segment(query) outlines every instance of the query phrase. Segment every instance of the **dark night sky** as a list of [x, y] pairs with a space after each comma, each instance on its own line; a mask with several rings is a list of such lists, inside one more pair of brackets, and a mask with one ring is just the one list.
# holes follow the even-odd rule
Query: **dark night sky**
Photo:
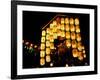
[[[40, 44], [41, 38], [41, 31], [42, 29], [41, 28], [45, 26], [48, 22], [58, 14], [63, 14], [68, 16], [69, 17], [75, 17], [73, 18], [78, 17], [80, 20], [80, 25], [82, 40], [84, 46], [85, 44], [85, 48], [87, 53], [88, 55], [89, 54], [89, 26], [90, 26], [89, 23], [89, 14], [76, 14], [72, 13], [74, 14], [70, 13], [57, 13], [45, 12], [41, 12], [27, 11], [23, 11], [23, 40], [27, 40], [35, 44]], [[86, 56], [88, 56], [87, 59], [88, 57], [88, 61], [89, 60], [89, 55]]]

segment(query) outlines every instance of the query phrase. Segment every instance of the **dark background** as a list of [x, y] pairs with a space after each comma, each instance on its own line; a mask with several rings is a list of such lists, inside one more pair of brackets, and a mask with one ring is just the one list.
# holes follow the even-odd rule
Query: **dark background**
[[[26, 40], [34, 44], [35, 44], [39, 45], [41, 42], [41, 35], [42, 27], [43, 27], [53, 18], [58, 14], [63, 14], [68, 16], [69, 17], [74, 17], [72, 18], [78, 17], [80, 21], [80, 26], [81, 32], [82, 42], [85, 47], [87, 57], [85, 61], [86, 61], [89, 66], [89, 53], [90, 55], [89, 50], [89, 25], [90, 27], [89, 22], [89, 14], [83, 14], [67, 13], [57, 13], [45, 12], [41, 12], [27, 11], [23, 11], [23, 40]], [[36, 68], [37, 67], [39, 67], [36, 65], [39, 65], [39, 57], [37, 59], [33, 59], [35, 58], [33, 54], [28, 54], [24, 52], [23, 53], [23, 68], [31, 68], [35, 67], [33, 66], [34, 64]], [[38, 55], [39, 56], [39, 52]]]

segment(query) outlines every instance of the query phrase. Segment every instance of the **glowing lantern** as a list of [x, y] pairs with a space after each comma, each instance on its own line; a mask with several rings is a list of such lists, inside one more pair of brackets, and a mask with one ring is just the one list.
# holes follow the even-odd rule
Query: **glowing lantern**
[[69, 24], [69, 18], [65, 18], [65, 24]]
[[40, 51], [40, 57], [45, 57], [45, 51]]
[[52, 32], [57, 32], [57, 27], [53, 27], [52, 31], [51, 30], [50, 35], [54, 34]]
[[62, 23], [61, 28], [61, 30], [64, 30], [64, 25]]
[[54, 33], [53, 36], [54, 39], [57, 39], [57, 33]]
[[50, 42], [54, 42], [54, 39], [52, 34], [50, 37]]
[[50, 46], [50, 42], [48, 41], [46, 41], [46, 47], [49, 47]]
[[51, 23], [50, 25], [50, 29], [52, 29], [54, 25]]
[[50, 43], [50, 49], [54, 49], [54, 44], [52, 43]]
[[57, 30], [57, 36], [61, 36], [61, 30]]
[[71, 25], [74, 24], [74, 19], [72, 18], [70, 18], [70, 23]]
[[81, 51], [82, 51], [82, 46], [80, 46], [82, 45], [78, 46], [78, 50]]
[[72, 51], [73, 57], [76, 57], [74, 58], [78, 57], [78, 53], [77, 49], [73, 49]]
[[86, 54], [83, 54], [83, 57], [86, 58]]
[[45, 44], [43, 42], [41, 45], [41, 50], [44, 49], [45, 49]]
[[73, 25], [70, 26], [70, 30], [71, 32], [75, 31], [75, 26]]
[[79, 52], [79, 54], [78, 59], [82, 61], [83, 60], [83, 56], [82, 52]]
[[46, 54], [50, 54], [50, 48], [46, 48]]
[[65, 32], [63, 31], [61, 31], [61, 37], [65, 37]]
[[66, 32], [66, 39], [69, 39], [70, 37], [70, 32]]
[[45, 30], [42, 31], [42, 36], [45, 36], [46, 34]]
[[84, 55], [85, 54], [85, 50], [83, 50]]
[[77, 18], [75, 18], [75, 25], [79, 25], [79, 19]]
[[46, 62], [50, 62], [51, 60], [50, 55], [47, 55], [46, 58]]
[[75, 32], [72, 32], [71, 35], [71, 39], [74, 40], [75, 40], [76, 36], [75, 37]]
[[64, 24], [64, 18], [61, 18], [61, 24]]
[[71, 41], [70, 40], [66, 40], [66, 45], [69, 49], [71, 46]]
[[69, 31], [69, 25], [65, 25], [65, 30], [68, 31]]
[[52, 29], [48, 28], [46, 29], [46, 33], [50, 34], [51, 30]]
[[57, 21], [55, 19], [53, 22], [54, 27], [55, 26], [57, 25]]
[[72, 42], [72, 48], [76, 48], [77, 47], [77, 43], [74, 39]]
[[45, 65], [45, 59], [43, 58], [40, 59], [40, 64], [41, 66]]
[[41, 42], [45, 42], [45, 37], [42, 37], [41, 40]]
[[77, 36], [77, 41], [81, 41], [81, 35], [79, 33], [75, 36]]
[[57, 24], [57, 29], [61, 29], [61, 24]]
[[48, 40], [50, 40], [50, 35], [48, 33], [46, 36], [47, 41]]
[[80, 29], [79, 26], [76, 26], [76, 33], [80, 33]]

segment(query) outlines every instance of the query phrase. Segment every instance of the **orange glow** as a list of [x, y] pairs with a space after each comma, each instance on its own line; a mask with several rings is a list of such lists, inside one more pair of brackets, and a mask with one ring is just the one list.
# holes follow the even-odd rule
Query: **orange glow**
[[75, 25], [79, 25], [79, 19], [77, 18], [75, 18]]
[[54, 49], [54, 44], [52, 43], [50, 43], [50, 49]]
[[41, 45], [41, 50], [44, 49], [45, 49], [45, 44], [43, 42]]
[[72, 42], [72, 48], [76, 48], [77, 47], [77, 43], [74, 39]]
[[66, 40], [66, 45], [68, 48], [71, 47], [71, 41], [70, 40]]
[[69, 39], [70, 37], [70, 32], [66, 32], [66, 39]]
[[46, 48], [46, 54], [50, 54], [50, 48]]
[[64, 24], [64, 18], [61, 18], [61, 24]]
[[77, 35], [76, 33], [77, 39], [77, 41], [81, 41], [81, 36], [79, 32]]
[[75, 26], [73, 25], [70, 26], [70, 30], [71, 32], [75, 31]]
[[76, 37], [75, 32], [72, 32], [71, 35], [71, 39], [74, 40], [75, 40]]
[[61, 25], [61, 30], [64, 30], [64, 24]]
[[69, 31], [69, 25], [65, 25], [65, 30], [68, 31]]
[[50, 41], [46, 41], [46, 47], [50, 47]]
[[65, 18], [65, 24], [69, 24], [69, 18]]
[[45, 30], [42, 31], [42, 36], [45, 36], [46, 34]]
[[45, 59], [43, 58], [40, 59], [40, 64], [41, 66], [45, 65]]
[[72, 18], [70, 18], [70, 23], [71, 25], [74, 24], [74, 19]]
[[50, 55], [47, 55], [46, 58], [46, 62], [50, 62], [51, 60]]
[[45, 51], [40, 51], [40, 57], [45, 57]]
[[45, 42], [45, 37], [42, 37], [41, 40], [41, 42]]
[[74, 58], [78, 57], [78, 50], [77, 49], [73, 49], [72, 51], [73, 57], [76, 57]]
[[79, 26], [76, 26], [76, 33], [80, 33], [80, 29]]

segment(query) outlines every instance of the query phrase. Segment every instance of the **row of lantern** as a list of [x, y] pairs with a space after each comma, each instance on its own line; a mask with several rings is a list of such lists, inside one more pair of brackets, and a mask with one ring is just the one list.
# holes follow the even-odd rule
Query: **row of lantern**
[[52, 35], [47, 34], [46, 36], [42, 36], [41, 38], [41, 42], [44, 43], [45, 43], [49, 44], [51, 41], [51, 45], [54, 41], [55, 38], [56, 40], [58, 36], [65, 37], [67, 39], [75, 40], [80, 41], [81, 41], [81, 37], [80, 33], [70, 32], [66, 32], [62, 31], [61, 34], [59, 31], [57, 35], [57, 33], [55, 33]]
[[[75, 18], [59, 18], [59, 20], [55, 20], [53, 21], [53, 25], [57, 25], [58, 23], [63, 24], [67, 24], [74, 25], [72, 24], [76, 25], [79, 25], [79, 19], [77, 18], [73, 19]], [[59, 21], [60, 19], [60, 23]]]
[[45, 36], [47, 34], [45, 33], [52, 35], [53, 35], [53, 33], [61, 32], [65, 31], [72, 32], [80, 33], [80, 27], [79, 26], [69, 25], [62, 25], [58, 24], [60, 25], [49, 27], [51, 28], [47, 28], [45, 32], [45, 30], [42, 31], [42, 36]]

